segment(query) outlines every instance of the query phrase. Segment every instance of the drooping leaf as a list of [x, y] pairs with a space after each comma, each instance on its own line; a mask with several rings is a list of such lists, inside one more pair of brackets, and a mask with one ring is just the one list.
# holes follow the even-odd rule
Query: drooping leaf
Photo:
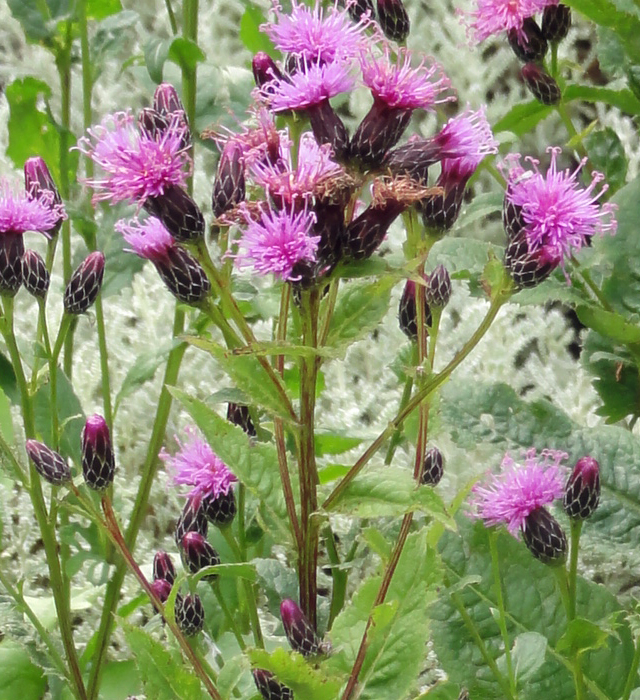
[[630, 89], [615, 90], [608, 88], [573, 84], [566, 87], [562, 97], [566, 101], [577, 100], [609, 104], [629, 114], [636, 114], [640, 113], [640, 102]]
[[544, 105], [535, 99], [525, 104], [520, 104], [516, 105], [503, 117], [493, 126], [493, 132], [498, 133], [505, 131], [510, 131], [520, 136], [531, 131], [539, 122], [545, 118], [552, 112], [553, 108]]
[[579, 319], [584, 325], [613, 340], [620, 343], [640, 343], [640, 326], [638, 322], [638, 317], [631, 319], [627, 316], [612, 312], [606, 311], [598, 307], [578, 306], [576, 310]]

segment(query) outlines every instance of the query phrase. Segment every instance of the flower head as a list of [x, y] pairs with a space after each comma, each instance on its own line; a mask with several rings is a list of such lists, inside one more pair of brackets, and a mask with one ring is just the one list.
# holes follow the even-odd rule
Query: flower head
[[275, 4], [275, 21], [264, 24], [260, 27], [281, 51], [297, 57], [308, 63], [329, 63], [339, 58], [353, 58], [364, 41], [364, 30], [370, 23], [363, 19], [356, 23], [352, 21], [346, 9], [339, 9], [335, 4], [325, 10], [318, 1], [313, 8], [293, 0], [291, 11], [284, 14], [280, 5]]
[[159, 457], [164, 461], [171, 473], [175, 484], [183, 484], [193, 486], [188, 497], [216, 497], [221, 494], [228, 494], [232, 484], [238, 480], [227, 466], [212, 450], [207, 443], [196, 436], [195, 429], [187, 429], [187, 439], [184, 443], [176, 436], [176, 441], [180, 449], [172, 458], [163, 448]]
[[525, 454], [524, 464], [517, 464], [507, 453], [502, 462], [502, 473], [498, 475], [491, 475], [489, 485], [475, 484], [471, 504], [475, 509], [474, 516], [482, 519], [487, 526], [504, 524], [512, 535], [516, 536], [530, 513], [563, 496], [565, 476], [561, 463], [568, 455], [562, 451], [544, 450], [537, 456], [535, 448], [531, 448]]
[[316, 105], [341, 93], [349, 91], [355, 86], [355, 80], [351, 72], [351, 67], [349, 63], [342, 61], [336, 61], [331, 63], [317, 64], [305, 64], [292, 75], [285, 78], [274, 80], [261, 89], [261, 94], [273, 111], [300, 110]]
[[539, 161], [528, 157], [534, 171], [529, 173], [521, 167], [517, 156], [506, 165], [508, 183], [506, 197], [509, 202], [520, 208], [530, 252], [539, 254], [544, 260], [558, 264], [574, 250], [580, 250], [593, 234], [614, 233], [618, 224], [614, 217], [615, 205], [611, 203], [601, 204], [597, 203], [609, 186], [603, 184], [598, 191], [595, 190], [605, 177], [600, 173], [594, 172], [589, 186], [583, 189], [578, 180], [578, 175], [585, 163], [585, 158], [573, 172], [568, 169], [561, 171], [557, 170], [557, 157], [562, 151], [558, 148], [549, 148], [551, 162], [545, 176], [538, 169]]
[[389, 49], [385, 48], [384, 55], [376, 59], [369, 50], [360, 53], [360, 62], [364, 84], [371, 89], [374, 99], [384, 102], [389, 108], [410, 109], [433, 109], [435, 105], [456, 99], [451, 89], [451, 84], [440, 65], [426, 58], [416, 67], [411, 66], [412, 54], [406, 49], [400, 48], [395, 61], [390, 58]]
[[6, 179], [0, 179], [0, 233], [22, 234], [28, 231], [40, 232], [45, 234], [56, 226], [60, 220], [67, 218], [64, 207], [61, 203], [56, 203], [54, 192], [43, 189], [39, 191], [28, 192], [19, 188]]
[[525, 46], [527, 42], [526, 36], [522, 29], [523, 21], [541, 11], [547, 6], [557, 5], [558, 0], [477, 0], [476, 6], [467, 19], [468, 34], [476, 44], [492, 35], [514, 29]]
[[315, 220], [315, 215], [305, 208], [297, 212], [292, 208], [279, 210], [267, 209], [260, 212], [258, 221], [252, 218], [247, 208], [244, 213], [248, 226], [239, 242], [239, 250], [235, 257], [238, 267], [252, 266], [255, 273], [260, 275], [273, 274], [285, 281], [296, 281], [297, 278], [293, 271], [295, 264], [302, 261], [314, 262], [320, 237], [309, 235]]
[[435, 138], [442, 152], [446, 154], [442, 164], [443, 171], [448, 168], [469, 173], [469, 175], [473, 173], [485, 155], [498, 153], [498, 143], [494, 137], [492, 131], [485, 114], [487, 108], [483, 107], [476, 111], [467, 108], [464, 112], [449, 120]]
[[167, 256], [168, 251], [176, 245], [172, 236], [159, 219], [155, 217], [149, 217], [141, 222], [136, 219], [116, 221], [115, 229], [122, 234], [125, 240], [131, 247], [130, 251], [143, 258], [154, 261], [164, 260]]
[[147, 198], [160, 197], [169, 186], [183, 187], [191, 168], [191, 160], [185, 146], [186, 126], [184, 120], [176, 116], [172, 116], [167, 129], [151, 133], [144, 129], [139, 129], [131, 112], [119, 112], [105, 117], [100, 124], [88, 130], [87, 135], [79, 140], [77, 149], [92, 159], [102, 170], [105, 176], [89, 179], [85, 182], [95, 190], [94, 201], [109, 200], [115, 203], [120, 201], [144, 203]]

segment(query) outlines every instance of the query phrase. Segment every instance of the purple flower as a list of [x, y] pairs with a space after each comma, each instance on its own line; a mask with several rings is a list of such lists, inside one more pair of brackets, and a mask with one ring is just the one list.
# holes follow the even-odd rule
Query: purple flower
[[304, 62], [313, 63], [329, 63], [339, 58], [353, 58], [365, 39], [363, 30], [370, 24], [365, 18], [355, 24], [345, 9], [339, 9], [336, 4], [325, 10], [318, 1], [313, 8], [293, 0], [291, 11], [285, 14], [279, 4], [275, 5], [275, 21], [264, 24], [259, 28], [266, 33], [278, 49], [299, 58]]
[[317, 64], [305, 64], [292, 75], [285, 78], [271, 81], [259, 92], [273, 111], [300, 110], [319, 104], [341, 93], [352, 90], [355, 85], [355, 79], [351, 72], [351, 67], [349, 63], [339, 60], [331, 63]]
[[235, 256], [238, 267], [252, 266], [255, 273], [259, 275], [273, 274], [285, 281], [295, 281], [300, 278], [294, 275], [293, 270], [296, 263], [303, 261], [314, 262], [320, 237], [309, 235], [316, 219], [315, 215], [305, 208], [297, 212], [292, 208], [277, 210], [270, 208], [261, 211], [259, 221], [253, 220], [246, 208], [244, 214], [248, 226], [238, 244], [239, 251]]
[[105, 117], [100, 124], [88, 130], [87, 135], [79, 140], [77, 148], [96, 163], [103, 170], [104, 176], [86, 180], [87, 184], [95, 190], [93, 201], [108, 200], [115, 203], [122, 201], [143, 204], [146, 199], [162, 196], [167, 188], [174, 186], [183, 187], [191, 170], [192, 163], [186, 147], [187, 128], [183, 119], [177, 114], [171, 117], [168, 128], [151, 133], [144, 129], [139, 129], [132, 114], [128, 112], [119, 112]]
[[432, 109], [438, 104], [456, 99], [453, 92], [445, 93], [452, 88], [450, 81], [443, 71], [440, 65], [425, 57], [416, 68], [411, 66], [412, 56], [411, 52], [403, 48], [399, 49], [395, 61], [390, 58], [389, 49], [385, 48], [384, 56], [376, 59], [369, 50], [361, 52], [360, 61], [363, 79], [366, 86], [370, 88], [375, 100], [379, 100], [391, 108], [407, 109], [411, 110], [419, 108]]
[[494, 34], [498, 34], [504, 31], [514, 30], [522, 43], [527, 45], [527, 38], [522, 26], [525, 19], [531, 17], [548, 6], [558, 5], [558, 0], [477, 0], [476, 8], [467, 17], [467, 26], [469, 35], [475, 44]]
[[583, 189], [577, 177], [586, 162], [586, 157], [572, 173], [569, 169], [561, 171], [557, 170], [557, 158], [562, 149], [552, 147], [546, 150], [551, 153], [551, 161], [545, 176], [539, 171], [539, 160], [527, 157], [533, 168], [533, 172], [524, 170], [520, 165], [517, 154], [504, 164], [508, 182], [506, 198], [513, 205], [520, 208], [530, 253], [538, 253], [542, 260], [558, 265], [574, 250], [580, 250], [594, 234], [615, 233], [617, 223], [614, 217], [615, 205], [611, 203], [599, 205], [598, 201], [609, 187], [603, 184], [597, 192], [596, 187], [604, 178], [603, 174], [594, 171], [589, 187]]
[[504, 524], [512, 535], [517, 537], [517, 533], [523, 526], [527, 517], [534, 511], [564, 495], [565, 471], [560, 463], [569, 456], [564, 452], [545, 449], [538, 456], [534, 447], [526, 451], [524, 464], [516, 463], [507, 453], [502, 462], [502, 474], [492, 474], [488, 485], [476, 484], [472, 490], [474, 495], [470, 503], [475, 510], [473, 515], [482, 519], [487, 526]]
[[167, 257], [168, 251], [176, 245], [175, 241], [161, 221], [155, 217], [150, 217], [141, 222], [135, 219], [129, 221], [121, 220], [117, 221], [114, 228], [123, 235], [124, 239], [131, 247], [130, 252], [134, 252], [139, 256], [154, 262], [164, 261]]
[[163, 449], [159, 456], [165, 463], [172, 474], [175, 485], [184, 484], [193, 486], [188, 497], [208, 497], [215, 498], [221, 494], [228, 494], [232, 484], [238, 480], [227, 466], [211, 449], [207, 443], [197, 437], [193, 428], [186, 429], [187, 439], [184, 444], [176, 435], [175, 439], [180, 449], [173, 457]]
[[45, 235], [58, 224], [59, 220], [67, 218], [64, 207], [61, 203], [56, 203], [54, 191], [46, 190], [28, 192], [19, 188], [3, 177], [0, 181], [0, 233], [22, 234], [28, 231], [39, 232]]
[[[450, 120], [434, 138], [445, 157], [442, 164], [443, 172], [448, 168], [453, 168], [457, 171], [463, 170], [468, 172], [470, 177], [486, 154], [494, 154], [498, 152], [498, 143], [494, 137], [485, 114], [487, 108], [483, 106], [479, 110], [475, 111], [468, 108], [463, 112]], [[455, 162], [453, 164], [449, 163], [452, 158]]]

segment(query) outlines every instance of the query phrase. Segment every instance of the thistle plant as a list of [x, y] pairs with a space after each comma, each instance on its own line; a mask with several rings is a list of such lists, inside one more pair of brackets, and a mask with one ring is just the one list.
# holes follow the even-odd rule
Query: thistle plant
[[[30, 44], [52, 55], [58, 86], [30, 77], [8, 84], [7, 156], [25, 177], [3, 171], [0, 187], [0, 470], [0, 593], [8, 621], [0, 642], [0, 676], [25, 697], [95, 699], [116, 691], [123, 697], [297, 700], [399, 700], [403, 698], [631, 699], [639, 687], [640, 650], [632, 596], [592, 570], [601, 553], [635, 570], [638, 493], [639, 254], [636, 231], [639, 190], [631, 136], [625, 141], [608, 126], [620, 110], [634, 119], [640, 114], [637, 35], [640, 19], [613, 3], [583, 7], [542, 0], [476, 0], [452, 12], [438, 5], [431, 30], [449, 46], [454, 31], [461, 62], [491, 66], [495, 50], [507, 71], [496, 84], [470, 88], [447, 50], [428, 56], [423, 9], [402, 0], [250, 4], [238, 25], [207, 38], [209, 9], [196, 1], [153, 3], [154, 18], [138, 22], [144, 9], [80, 0], [71, 7], [8, 2]], [[557, 361], [544, 338], [555, 317], [582, 365], [556, 346], [565, 392], [545, 384], [546, 370]], [[611, 85], [592, 84], [595, 62], [575, 52], [577, 30], [595, 37], [598, 23], [600, 81], [615, 77]], [[104, 100], [117, 59], [122, 85]], [[150, 332], [141, 315], [173, 316]], [[126, 60], [121, 48], [130, 38], [136, 57]], [[525, 365], [535, 380], [531, 386], [517, 376]], [[521, 319], [538, 319], [530, 335]], [[224, 55], [240, 41], [243, 55]]]

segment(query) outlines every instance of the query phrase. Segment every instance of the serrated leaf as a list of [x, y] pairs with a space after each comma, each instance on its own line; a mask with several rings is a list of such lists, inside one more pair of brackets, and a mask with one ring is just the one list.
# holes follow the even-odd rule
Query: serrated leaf
[[617, 313], [606, 311], [598, 307], [577, 306], [576, 310], [577, 316], [584, 325], [613, 340], [622, 343], [636, 343], [640, 342], [640, 326], [635, 323], [631, 322], [625, 317]]
[[230, 423], [221, 417], [211, 408], [202, 402], [177, 389], [173, 388], [171, 392], [191, 416], [213, 450], [229, 467], [238, 478], [260, 502], [265, 512], [265, 521], [268, 527], [276, 533], [280, 541], [288, 542], [291, 538], [288, 526], [288, 517], [280, 480], [277, 453], [273, 446], [265, 444], [252, 444], [241, 428]]
[[47, 687], [47, 680], [42, 670], [31, 662], [28, 652], [15, 642], [6, 637], [0, 644], [0, 696], [7, 698], [20, 698], [24, 700], [43, 697]]
[[353, 282], [345, 286], [339, 296], [330, 325], [326, 345], [330, 347], [346, 350], [348, 346], [375, 329], [379, 324], [386, 314], [390, 303], [391, 290], [396, 280], [386, 277], [374, 282]]
[[631, 114], [636, 114], [640, 113], [640, 102], [630, 89], [615, 90], [608, 88], [573, 84], [568, 86], [563, 93], [563, 100], [568, 101], [578, 100], [596, 103], [605, 103], [618, 108], [624, 112]]
[[481, 193], [474, 197], [472, 201], [468, 204], [464, 203], [460, 214], [456, 222], [455, 227], [456, 231], [466, 229], [477, 221], [497, 212], [502, 212], [504, 196], [502, 192]]
[[558, 641], [556, 645], [557, 650], [571, 657], [589, 650], [601, 648], [606, 645], [609, 637], [609, 633], [598, 625], [588, 620], [581, 618], [577, 618], [569, 622], [566, 631]]
[[121, 622], [130, 649], [134, 656], [147, 697], [151, 697], [155, 700], [174, 700], [178, 697], [182, 700], [202, 700], [202, 694], [200, 681], [191, 669], [184, 666], [181, 659], [177, 658], [168, 651], [164, 645], [139, 628], [132, 626], [125, 622]]
[[248, 655], [255, 667], [266, 669], [275, 674], [279, 681], [292, 689], [295, 697], [299, 697], [308, 700], [335, 700], [339, 691], [341, 683], [325, 674], [321, 669], [315, 668], [298, 653], [288, 652], [281, 648], [274, 650], [271, 654], [263, 650], [249, 650]]
[[546, 106], [536, 100], [523, 104], [516, 105], [492, 127], [495, 134], [505, 131], [510, 131], [520, 136], [533, 130], [536, 125], [553, 111], [552, 107]]
[[526, 632], [517, 636], [514, 642], [512, 652], [511, 651], [514, 671], [518, 684], [521, 685], [527, 681], [542, 665], [545, 659], [547, 644], [547, 640], [545, 636], [536, 632]]

